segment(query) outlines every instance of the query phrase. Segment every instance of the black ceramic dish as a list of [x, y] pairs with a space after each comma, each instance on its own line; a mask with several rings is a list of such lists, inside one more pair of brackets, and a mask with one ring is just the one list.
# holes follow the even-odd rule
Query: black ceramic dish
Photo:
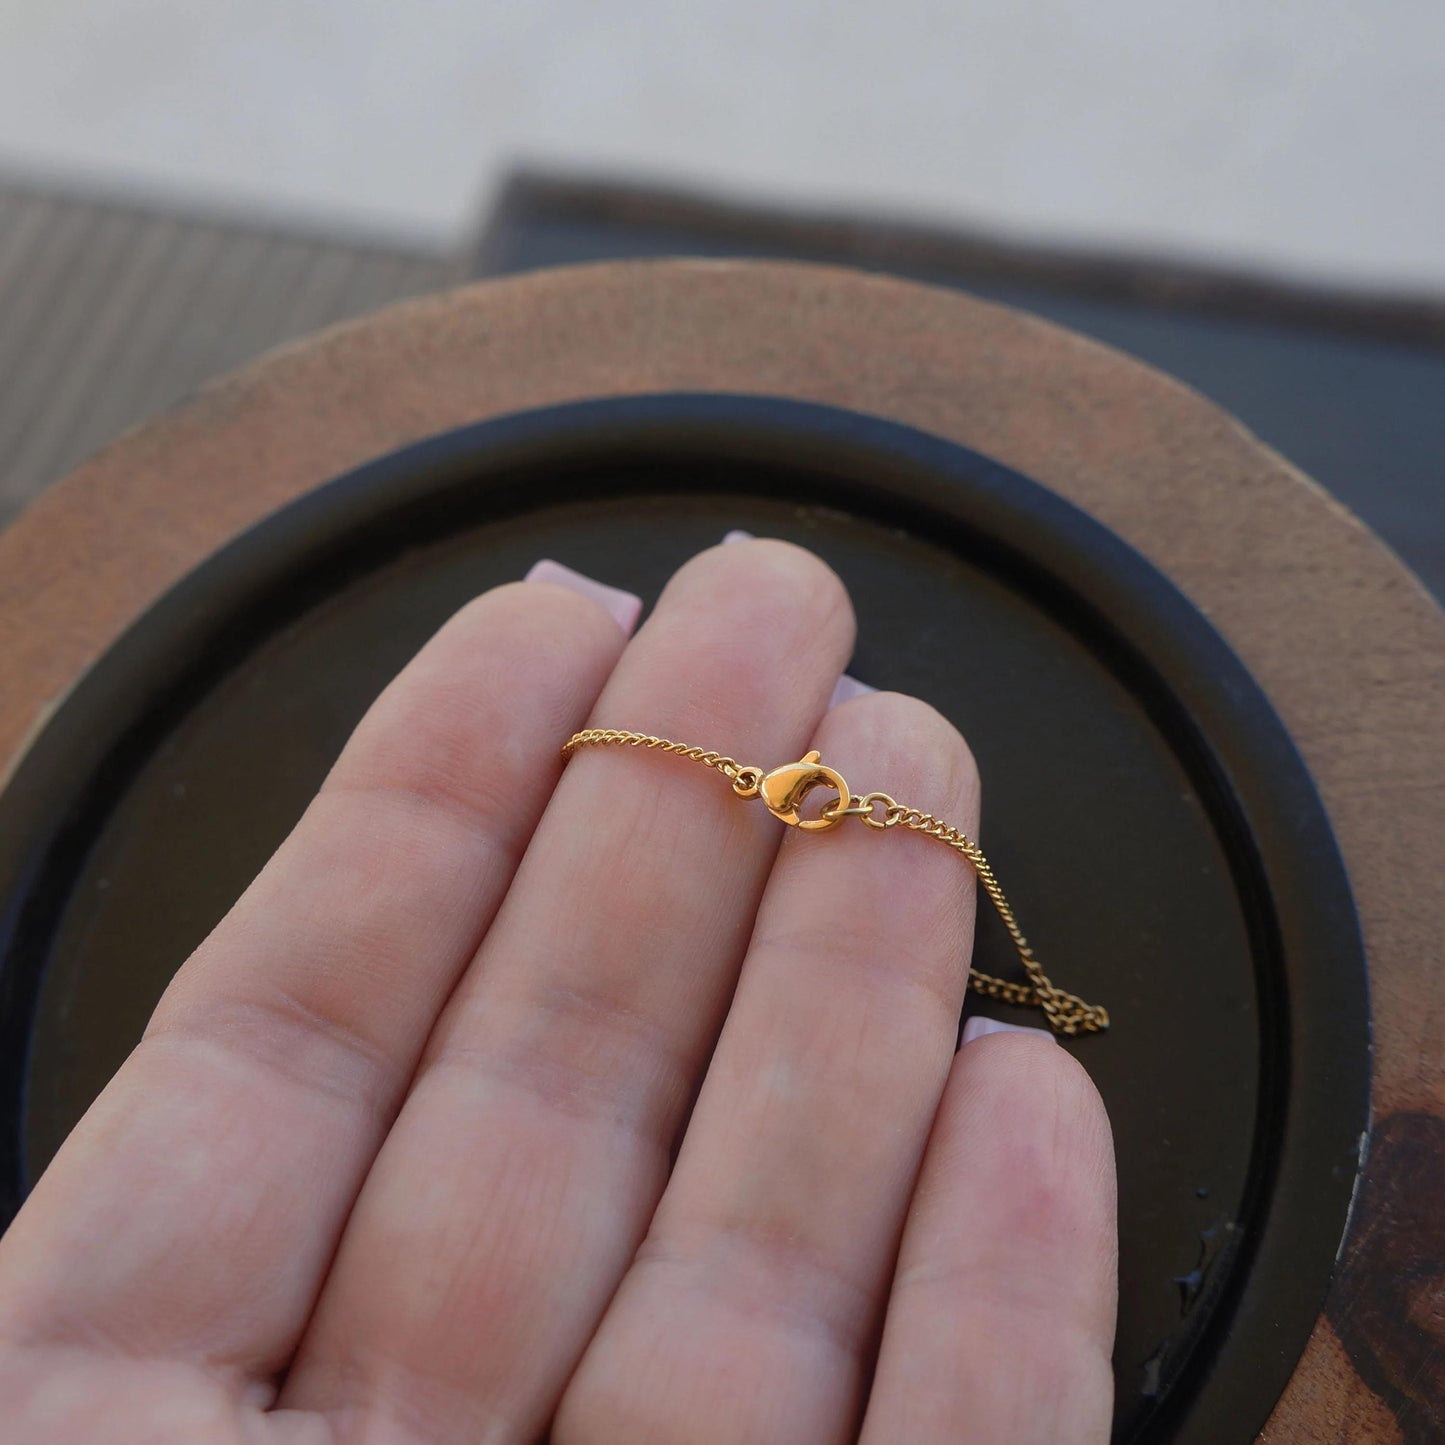
[[[138, 1035], [165, 982], [285, 834], [370, 699], [433, 629], [466, 599], [547, 555], [652, 598], [677, 564], [733, 527], [795, 539], [821, 553], [848, 582], [861, 622], [854, 672], [871, 684], [922, 694], [962, 726], [979, 758], [986, 791], [985, 842], [1032, 937], [1066, 986], [1110, 1006], [1113, 1032], [1075, 1044], [1108, 1101], [1119, 1152], [1122, 1245], [1116, 1438], [1227, 1443], [1251, 1439], [1288, 1377], [1316, 1317], [1344, 1227], [1368, 1110], [1366, 970], [1345, 874], [1310, 778], [1265, 699], [1221, 639], [1170, 584], [1112, 534], [1046, 490], [961, 447], [869, 417], [761, 397], [667, 396], [577, 404], [480, 424], [386, 457], [293, 504], [226, 547], [157, 603], [75, 688], [27, 754], [0, 801], [0, 1206], [5, 1219]], [[1011, 975], [1008, 941], [981, 909], [980, 967]]]

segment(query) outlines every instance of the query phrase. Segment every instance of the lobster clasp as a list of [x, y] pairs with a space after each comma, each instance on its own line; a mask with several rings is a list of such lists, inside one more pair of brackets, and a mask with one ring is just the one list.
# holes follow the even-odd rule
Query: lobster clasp
[[835, 810], [849, 805], [851, 795], [845, 781], [837, 771], [821, 764], [820, 753], [814, 749], [799, 762], [780, 766], [765, 774], [758, 784], [758, 793], [770, 811], [784, 823], [808, 831], [824, 830], [841, 821], [843, 814], [826, 810], [816, 818], [803, 819], [799, 811], [804, 799], [814, 789], [821, 786], [832, 789], [839, 796], [831, 808]]

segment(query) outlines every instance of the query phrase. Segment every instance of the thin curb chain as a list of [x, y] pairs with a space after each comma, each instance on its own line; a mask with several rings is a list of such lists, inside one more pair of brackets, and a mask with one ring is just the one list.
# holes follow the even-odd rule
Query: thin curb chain
[[[965, 833], [933, 815], [899, 803], [886, 794], [875, 792], [840, 800], [823, 814], [838, 821], [847, 816], [858, 816], [869, 827], [880, 831], [900, 825], [938, 840], [967, 859], [1009, 934], [1027, 977], [1028, 982], [1008, 981], [970, 968], [969, 983], [979, 994], [1011, 1004], [1040, 1007], [1054, 1032], [1070, 1036], [1103, 1031], [1109, 1027], [1108, 1011], [1054, 985], [1039, 964], [983, 851]], [[734, 791], [746, 798], [755, 797], [767, 771], [718, 752], [628, 730], [594, 728], [575, 733], [562, 747], [564, 759], [583, 746], [624, 746], [658, 751], [693, 761], [719, 772], [733, 784]]]

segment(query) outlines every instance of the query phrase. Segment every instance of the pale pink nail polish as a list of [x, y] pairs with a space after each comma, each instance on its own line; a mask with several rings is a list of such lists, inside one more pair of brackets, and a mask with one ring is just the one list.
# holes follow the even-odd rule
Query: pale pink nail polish
[[877, 689], [845, 673], [838, 678], [829, 703], [830, 708], [855, 698], [875, 693]]
[[998, 1033], [1017, 1033], [1037, 1036], [1053, 1040], [1054, 1036], [1049, 1030], [1030, 1027], [1008, 1023], [978, 1015], [968, 1018], [963, 1030], [961, 1046], [987, 1035]]
[[606, 585], [552, 560], [544, 559], [537, 561], [526, 574], [525, 581], [549, 583], [564, 587], [601, 604], [617, 623], [624, 633], [630, 635], [636, 625], [642, 609], [642, 598], [623, 590]]

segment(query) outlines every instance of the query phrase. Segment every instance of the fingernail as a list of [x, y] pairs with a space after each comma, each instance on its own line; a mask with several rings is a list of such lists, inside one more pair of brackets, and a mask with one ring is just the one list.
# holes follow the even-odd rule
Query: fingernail
[[722, 540], [722, 544], [727, 544], [754, 539], [753, 534], [743, 530], [737, 530], [735, 529], [727, 533]]
[[968, 1018], [963, 1030], [961, 1045], [966, 1045], [983, 1036], [998, 1033], [1016, 1033], [1037, 1036], [1053, 1040], [1054, 1036], [1049, 1030], [1029, 1027], [1009, 1023], [978, 1015]]
[[537, 561], [526, 574], [525, 581], [550, 583], [564, 587], [601, 604], [618, 624], [624, 634], [630, 635], [636, 625], [642, 609], [642, 599], [627, 591], [606, 585], [552, 560], [544, 559]]
[[852, 677], [845, 673], [840, 676], [835, 686], [828, 707], [834, 707], [851, 699], [875, 693], [877, 689]]

